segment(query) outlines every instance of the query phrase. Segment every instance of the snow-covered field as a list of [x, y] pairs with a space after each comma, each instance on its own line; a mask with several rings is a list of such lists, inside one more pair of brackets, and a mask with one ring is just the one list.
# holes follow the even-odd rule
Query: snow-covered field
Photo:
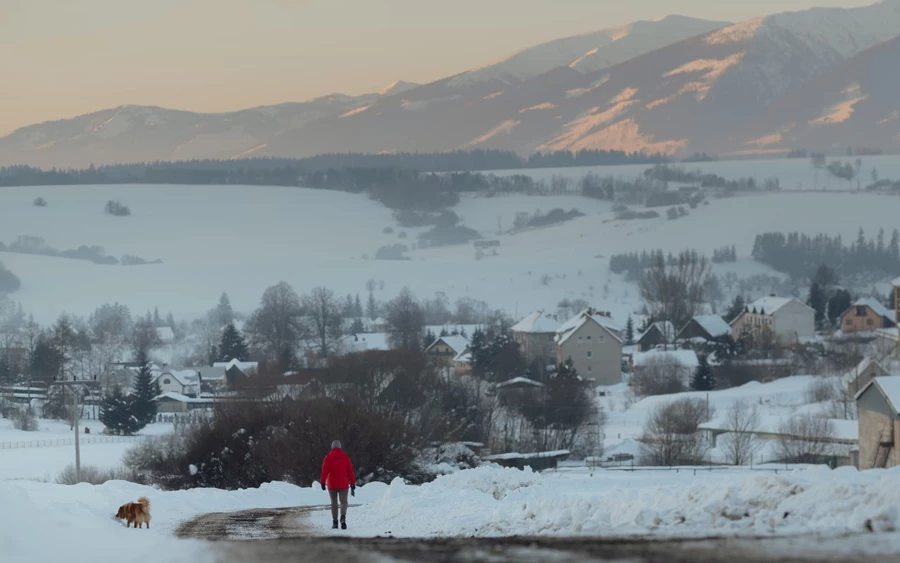
[[[521, 317], [536, 308], [553, 308], [562, 298], [582, 298], [623, 318], [640, 307], [637, 288], [608, 271], [608, 258], [613, 253], [660, 248], [675, 251], [693, 247], [708, 253], [722, 245], [735, 244], [741, 261], [720, 267], [743, 276], [772, 271], [748, 259], [756, 234], [769, 230], [840, 234], [851, 241], [862, 222], [872, 237], [879, 227], [894, 229], [900, 209], [900, 198], [860, 194], [790, 193], [717, 200], [676, 221], [663, 219], [616, 222], [607, 203], [576, 196], [530, 197], [518, 195], [488, 198], [465, 195], [455, 211], [488, 238], [510, 228], [516, 212], [578, 208], [586, 215], [569, 223], [498, 237], [501, 242], [498, 256], [476, 260], [471, 245], [414, 250], [409, 261], [377, 261], [370, 259], [381, 245], [412, 242], [417, 231], [408, 229], [409, 238], [402, 240], [389, 210], [364, 196], [294, 188], [182, 186], [68, 186], [4, 188], [0, 193], [4, 219], [0, 224], [0, 240], [9, 243], [22, 234], [40, 236], [58, 250], [98, 244], [110, 255], [134, 254], [164, 263], [144, 266], [103, 266], [84, 261], [0, 252], [0, 260], [22, 279], [22, 288], [12, 295], [41, 323], [51, 322], [62, 312], [86, 316], [102, 303], [119, 301], [139, 314], [158, 306], [163, 315], [170, 310], [180, 319], [197, 317], [213, 306], [222, 290], [228, 293], [235, 308], [246, 313], [255, 308], [264, 289], [284, 279], [300, 293], [324, 284], [340, 295], [360, 293], [365, 298], [365, 281], [372, 278], [386, 282], [375, 294], [380, 301], [392, 298], [407, 285], [422, 299], [442, 290], [453, 300], [468, 296]], [[131, 207], [133, 215], [122, 219], [103, 214], [102, 207], [108, 199], [119, 199]], [[846, 209], [865, 209], [865, 221], [847, 221]], [[41, 209], [30, 202], [39, 195], [50, 204]], [[394, 235], [381, 232], [386, 226], [394, 226]]]

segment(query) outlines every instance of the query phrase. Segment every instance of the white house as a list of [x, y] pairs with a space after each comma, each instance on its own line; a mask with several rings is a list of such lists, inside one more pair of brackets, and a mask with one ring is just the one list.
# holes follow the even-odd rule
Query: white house
[[750, 303], [741, 314], [731, 322], [732, 337], [736, 340], [747, 334], [759, 336], [765, 331], [771, 331], [777, 339], [783, 342], [796, 342], [815, 338], [815, 310], [796, 298], [787, 298], [770, 295]]
[[166, 369], [155, 376], [154, 380], [158, 383], [162, 394], [171, 393], [176, 393], [182, 395], [199, 395], [199, 383], [196, 371], [191, 369], [183, 370], [174, 370]]

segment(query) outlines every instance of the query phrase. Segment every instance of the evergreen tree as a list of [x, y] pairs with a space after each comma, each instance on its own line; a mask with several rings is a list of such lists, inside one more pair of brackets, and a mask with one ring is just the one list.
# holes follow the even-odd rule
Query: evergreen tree
[[442, 327], [439, 336], [442, 337], [450, 336], [450, 334], [446, 327]]
[[171, 311], [167, 314], [166, 321], [166, 325], [172, 328], [174, 332], [176, 325], [175, 319]]
[[158, 382], [153, 380], [149, 361], [144, 353], [140, 353], [138, 357], [139, 368], [134, 383], [131, 399], [131, 414], [135, 419], [139, 430], [148, 424], [154, 421], [157, 413], [157, 404], [153, 399], [161, 394]]
[[162, 319], [160, 316], [159, 312], [158, 307], [155, 307], [153, 315], [153, 323], [154, 327], [160, 327], [164, 326], [163, 323]]
[[743, 312], [746, 307], [746, 304], [744, 299], [741, 295], [737, 295], [733, 300], [728, 310], [725, 315], [725, 320], [730, 323], [735, 319]]
[[815, 310], [815, 321], [818, 326], [821, 326], [825, 319], [827, 304], [827, 298], [825, 293], [821, 286], [817, 283], [813, 283], [810, 287], [807, 302], [808, 305]]
[[425, 349], [432, 344], [437, 340], [437, 338], [431, 329], [428, 329], [426, 333], [423, 338], [423, 345], [422, 349]]
[[344, 302], [341, 307], [341, 316], [346, 319], [353, 318], [354, 307], [354, 303], [352, 295], [348, 293], [345, 298]]
[[892, 232], [891, 240], [889, 244], [888, 251], [891, 256], [895, 259], [900, 259], [900, 232], [896, 228]]
[[230, 300], [227, 294], [223, 292], [220, 297], [218, 305], [214, 310], [214, 319], [218, 324], [219, 326], [223, 326], [234, 321], [234, 312], [231, 305]]
[[365, 333], [365, 328], [361, 318], [359, 317], [355, 317], [353, 322], [351, 326], [351, 333], [356, 334]]
[[353, 317], [358, 318], [362, 318], [364, 314], [363, 308], [361, 303], [359, 294], [357, 293], [355, 297], [353, 308]]
[[133, 414], [132, 404], [122, 393], [118, 387], [114, 387], [111, 393], [105, 396], [101, 402], [100, 409], [99, 419], [106, 427], [109, 432], [118, 435], [131, 435], [137, 432], [145, 426]]
[[695, 370], [691, 382], [691, 388], [696, 391], [712, 391], [715, 387], [714, 377], [711, 366], [709, 364], [706, 356], [702, 356], [699, 360], [699, 364]]
[[374, 294], [371, 290], [368, 297], [366, 313], [370, 320], [374, 321], [377, 317], [377, 305], [375, 299]]
[[828, 302], [827, 318], [832, 326], [837, 326], [840, 317], [845, 311], [851, 307], [852, 303], [852, 298], [849, 292], [844, 289], [840, 289], [834, 294]]
[[229, 322], [225, 327], [222, 333], [218, 350], [218, 359], [223, 362], [227, 362], [233, 359], [245, 362], [248, 358], [248, 353], [246, 344], [239, 330], [238, 331], [233, 322]]
[[634, 324], [633, 319], [631, 315], [629, 315], [626, 322], [625, 331], [626, 345], [634, 345]]

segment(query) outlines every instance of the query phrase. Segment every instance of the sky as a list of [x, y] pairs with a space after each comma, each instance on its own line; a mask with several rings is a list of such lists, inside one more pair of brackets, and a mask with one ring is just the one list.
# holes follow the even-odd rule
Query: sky
[[354, 94], [378, 91], [396, 80], [424, 83], [489, 63], [526, 47], [557, 38], [671, 14], [730, 21], [815, 6], [851, 7], [872, 4], [873, 0], [640, 0], [400, 0], [0, 0], [0, 136], [27, 124], [65, 118], [125, 104], [151, 105], [195, 111], [216, 112], [307, 99], [335, 92]]

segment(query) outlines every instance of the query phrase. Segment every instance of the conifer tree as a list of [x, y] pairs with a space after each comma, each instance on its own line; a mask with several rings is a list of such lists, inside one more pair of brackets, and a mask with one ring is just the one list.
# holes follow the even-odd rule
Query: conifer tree
[[699, 364], [695, 370], [691, 382], [691, 388], [696, 391], [712, 391], [715, 387], [714, 375], [706, 357], [704, 356], [699, 359]]
[[138, 374], [135, 379], [131, 399], [131, 413], [139, 426], [137, 431], [155, 420], [157, 412], [157, 405], [154, 399], [161, 394], [158, 382], [153, 380], [149, 361], [144, 353], [140, 353], [137, 360], [139, 364]]
[[626, 345], [634, 345], [634, 324], [633, 319], [630, 314], [627, 319], [626, 324], [625, 331]]
[[245, 362], [248, 358], [248, 353], [247, 346], [240, 332], [239, 332], [232, 321], [225, 326], [222, 333], [218, 350], [218, 359], [223, 362], [227, 362], [233, 359]]
[[143, 428], [145, 424], [139, 422], [137, 418], [133, 413], [132, 405], [118, 387], [114, 387], [112, 391], [103, 398], [100, 407], [99, 419], [105, 426], [109, 432], [118, 435], [131, 435]]

